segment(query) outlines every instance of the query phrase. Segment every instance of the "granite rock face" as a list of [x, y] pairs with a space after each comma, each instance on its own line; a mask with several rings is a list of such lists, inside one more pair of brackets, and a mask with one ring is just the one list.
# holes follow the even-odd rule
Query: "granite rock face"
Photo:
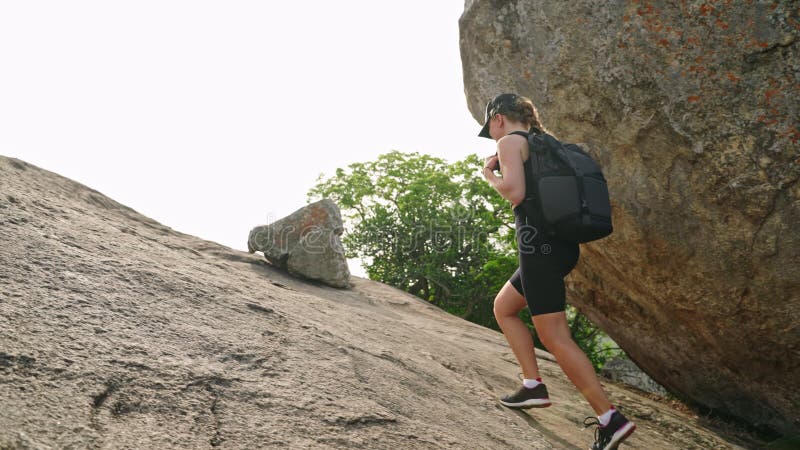
[[344, 232], [340, 212], [336, 204], [329, 199], [322, 199], [299, 209], [287, 216], [270, 224], [255, 227], [250, 231], [247, 243], [249, 252], [261, 251], [267, 260], [276, 266], [287, 270], [293, 275], [316, 280], [332, 286], [343, 288], [350, 287], [350, 273], [339, 236]]
[[582, 260], [569, 279], [568, 299], [604, 329], [651, 378], [682, 397], [763, 426], [784, 432], [799, 431], [800, 377], [800, 186], [799, 59], [800, 25], [797, 1], [699, 2], [638, 1], [629, 2], [513, 0], [507, 2], [468, 0], [460, 22], [460, 41], [467, 103], [475, 119], [482, 123], [484, 103], [494, 95], [510, 91], [529, 96], [540, 110], [544, 125], [565, 142], [583, 142], [600, 163], [609, 182], [615, 232], [606, 239], [582, 246]]

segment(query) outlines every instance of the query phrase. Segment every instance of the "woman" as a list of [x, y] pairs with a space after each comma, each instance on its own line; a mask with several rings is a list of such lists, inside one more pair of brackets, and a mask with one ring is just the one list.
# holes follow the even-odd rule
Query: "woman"
[[[597, 419], [589, 417], [584, 422], [587, 426], [598, 425], [593, 449], [614, 449], [634, 431], [635, 425], [624, 417], [609, 401], [587, 357], [572, 339], [565, 313], [565, 287], [563, 278], [576, 266], [579, 256], [579, 245], [543, 235], [539, 213], [527, 199], [535, 195], [535, 187], [528, 175], [531, 171], [529, 149], [526, 137], [528, 132], [547, 132], [541, 123], [536, 108], [528, 98], [512, 94], [502, 94], [489, 101], [486, 107], [484, 127], [478, 135], [497, 140], [497, 154], [486, 158], [483, 175], [497, 192], [512, 203], [519, 254], [519, 267], [494, 299], [494, 314], [523, 371], [523, 386], [515, 393], [502, 398], [500, 403], [511, 408], [549, 407], [551, 403], [538, 369], [532, 336], [518, 314], [526, 305], [529, 309], [535, 329], [541, 341], [554, 356], [561, 368], [586, 399], [597, 414]], [[493, 170], [499, 170], [502, 176], [496, 176]]]

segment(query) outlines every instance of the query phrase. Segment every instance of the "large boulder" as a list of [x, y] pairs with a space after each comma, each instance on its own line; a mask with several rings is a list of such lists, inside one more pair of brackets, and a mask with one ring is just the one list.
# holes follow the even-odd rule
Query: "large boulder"
[[615, 232], [606, 239], [582, 246], [582, 261], [570, 277], [570, 301], [604, 329], [647, 374], [676, 394], [709, 407], [785, 433], [800, 430], [800, 388], [800, 183], [800, 132], [798, 100], [800, 61], [798, 54], [800, 19], [796, 2], [626, 2], [513, 0], [505, 2], [468, 0], [460, 22], [460, 42], [467, 102], [474, 117], [481, 122], [486, 100], [506, 90], [529, 96], [539, 108], [544, 124], [564, 141], [584, 142], [604, 168], [611, 194]]

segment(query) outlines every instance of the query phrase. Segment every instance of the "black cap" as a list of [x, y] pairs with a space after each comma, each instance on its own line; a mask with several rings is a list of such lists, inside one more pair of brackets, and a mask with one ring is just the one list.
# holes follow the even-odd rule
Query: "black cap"
[[490, 120], [495, 114], [507, 112], [513, 109], [515, 102], [518, 97], [517, 94], [507, 93], [505, 94], [501, 94], [495, 97], [487, 103], [485, 111], [485, 121], [483, 127], [478, 135], [480, 137], [491, 138], [489, 131], [489, 126]]

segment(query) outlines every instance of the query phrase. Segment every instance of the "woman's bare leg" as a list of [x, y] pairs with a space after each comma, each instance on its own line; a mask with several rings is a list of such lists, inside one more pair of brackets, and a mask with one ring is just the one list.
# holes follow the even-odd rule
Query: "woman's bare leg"
[[598, 416], [607, 411], [611, 405], [588, 358], [573, 340], [571, 336], [566, 317], [566, 313], [562, 311], [553, 313], [532, 316], [535, 329], [540, 339], [549, 352], [553, 354], [564, 372], [590, 404]]
[[494, 299], [494, 314], [498, 323], [514, 353], [522, 369], [524, 377], [532, 379], [540, 376], [536, 359], [533, 339], [529, 329], [518, 315], [519, 311], [527, 306], [525, 298], [507, 281]]

